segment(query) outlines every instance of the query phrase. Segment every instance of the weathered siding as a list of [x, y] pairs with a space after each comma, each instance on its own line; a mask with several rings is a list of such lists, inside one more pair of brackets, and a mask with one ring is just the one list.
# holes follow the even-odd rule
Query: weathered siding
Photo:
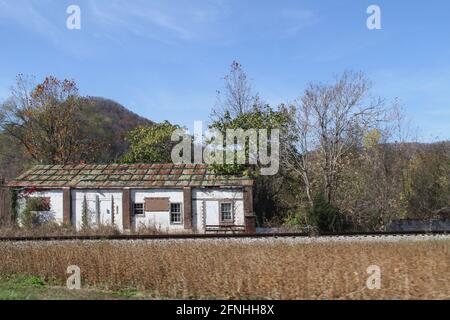
[[[132, 211], [132, 224], [135, 229], [142, 227], [153, 227], [163, 232], [175, 231], [184, 231], [184, 226], [183, 221], [179, 224], [170, 224], [170, 211], [152, 212], [145, 212], [145, 210], [143, 215], [135, 215]], [[183, 193], [183, 189], [136, 189], [131, 191], [131, 199], [132, 203], [144, 203], [146, 198], [150, 198], [154, 197], [169, 198], [169, 203], [181, 203], [182, 211], [182, 217], [184, 212]]]
[[123, 229], [122, 212], [122, 190], [109, 190], [105, 189], [103, 190], [77, 189], [72, 191], [72, 215], [71, 220], [73, 225], [79, 230], [83, 224], [83, 206], [84, 198], [86, 197], [89, 221], [90, 226], [94, 227], [98, 225], [113, 225], [112, 213], [113, 209], [112, 206], [114, 201], [114, 226], [121, 230]]
[[219, 201], [224, 199], [233, 200], [234, 225], [244, 225], [244, 215], [243, 192], [243, 188], [207, 188], [209, 189], [201, 188], [194, 188], [192, 191], [192, 196], [193, 226], [198, 232], [205, 232], [205, 224], [219, 224]]
[[[130, 197], [124, 197], [124, 189], [77, 189], [37, 191], [28, 196], [33, 197], [49, 197], [51, 209], [47, 214], [55, 221], [61, 224], [64, 220], [64, 207], [66, 211], [66, 216], [70, 216], [70, 222], [79, 230], [83, 225], [83, 203], [86, 198], [89, 226], [94, 227], [101, 225], [112, 225], [112, 214], [114, 210], [114, 225], [119, 231], [135, 230], [141, 227], [150, 227], [165, 232], [174, 232], [189, 231], [205, 232], [205, 224], [215, 225], [220, 223], [219, 215], [220, 201], [229, 200], [233, 202], [233, 225], [245, 225], [244, 210], [244, 195], [243, 188], [193, 188], [192, 190], [184, 188], [174, 189], [136, 189], [126, 190]], [[169, 203], [180, 203], [182, 221], [178, 224], [170, 223], [170, 211], [152, 212], [146, 211], [138, 216], [133, 213], [133, 203], [145, 203], [145, 198], [168, 198]], [[192, 221], [186, 221], [190, 216], [185, 215], [185, 209], [189, 210], [189, 203], [191, 203]], [[124, 204], [131, 208], [129, 216], [124, 217]], [[25, 199], [21, 199], [18, 204], [19, 210], [23, 210], [25, 206]], [[70, 199], [70, 204], [64, 203], [64, 192], [66, 196], [65, 199]], [[131, 228], [127, 227], [127, 220], [131, 222]], [[114, 201], [114, 209], [111, 207]]]
[[[46, 219], [62, 224], [63, 220], [63, 190], [48, 190], [44, 191], [36, 191], [26, 196], [29, 198], [42, 197], [46, 197], [50, 198], [50, 211], [46, 212], [42, 212], [41, 215], [45, 215]], [[20, 217], [22, 212], [25, 208], [26, 204], [26, 197], [19, 197], [18, 202], [18, 221], [20, 225]]]

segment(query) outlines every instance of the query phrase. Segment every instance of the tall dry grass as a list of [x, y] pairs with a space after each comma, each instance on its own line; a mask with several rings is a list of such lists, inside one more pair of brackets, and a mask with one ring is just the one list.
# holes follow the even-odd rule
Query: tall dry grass
[[[261, 243], [214, 241], [134, 241], [130, 242], [110, 241], [76, 241], [66, 242], [0, 243], [0, 275], [15, 274], [38, 275], [65, 285], [67, 266], [74, 264], [81, 268], [83, 286], [92, 286], [114, 290], [135, 289], [144, 291], [155, 297], [180, 298], [215, 298], [236, 299], [257, 298], [282, 299], [450, 299], [449, 240], [411, 242], [375, 242], [291, 244], [283, 242]], [[369, 265], [381, 266], [381, 290], [369, 290], [364, 286], [368, 277], [366, 270]]]

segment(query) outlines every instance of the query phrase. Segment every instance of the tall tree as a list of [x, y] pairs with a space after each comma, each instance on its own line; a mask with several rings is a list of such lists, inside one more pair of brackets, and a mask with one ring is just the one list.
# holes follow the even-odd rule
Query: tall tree
[[[334, 192], [338, 185], [342, 163], [348, 153], [354, 148], [360, 145], [365, 132], [376, 125], [383, 115], [381, 99], [372, 100], [370, 96], [371, 83], [363, 73], [345, 72], [341, 77], [337, 78], [333, 84], [310, 84], [299, 103], [298, 111], [291, 127], [292, 135], [296, 139], [296, 144], [287, 146], [285, 163], [296, 171], [300, 173], [307, 190], [311, 189], [311, 157], [314, 153], [320, 160], [320, 167], [323, 179], [323, 191], [327, 201], [332, 202], [334, 198]], [[309, 201], [312, 201], [311, 191], [307, 191]]]
[[[257, 95], [253, 93], [249, 78], [239, 62], [233, 61], [230, 68], [230, 72], [224, 77], [224, 91], [219, 93], [217, 103], [212, 113], [213, 120], [210, 127], [221, 132], [224, 137], [227, 129], [244, 131], [266, 129], [270, 139], [272, 129], [281, 129], [282, 133], [286, 122], [290, 119], [288, 113], [290, 109], [282, 105], [276, 109], [262, 102]], [[257, 164], [250, 164], [250, 137], [243, 141], [236, 141], [233, 149], [227, 146], [224, 138], [224, 149], [233, 154], [237, 150], [245, 150], [246, 158], [245, 163], [238, 163], [236, 157], [233, 164], [213, 164], [213, 169], [219, 174], [249, 175], [256, 176], [256, 186], [254, 196], [255, 209], [260, 222], [274, 218], [281, 211], [292, 206], [291, 195], [292, 190], [288, 176], [280, 172], [273, 176], [263, 176], [258, 174], [262, 164], [257, 160]], [[269, 141], [268, 148], [272, 147]]]
[[72, 80], [62, 80], [49, 76], [41, 83], [33, 87], [29, 79], [19, 75], [15, 86], [12, 90], [12, 97], [1, 106], [0, 115], [0, 129], [12, 137], [24, 147], [32, 158], [40, 163], [65, 164], [83, 159], [96, 147], [94, 140], [86, 138], [86, 133], [79, 118], [81, 107], [86, 100], [79, 95], [76, 83]]
[[258, 102], [258, 95], [253, 94], [251, 85], [245, 72], [241, 64], [237, 61], [233, 61], [230, 67], [229, 73], [224, 78], [224, 92], [218, 91], [217, 102], [215, 107], [212, 113], [212, 117], [216, 120], [225, 116], [226, 113], [230, 113], [231, 117], [236, 117], [253, 109], [254, 104]]

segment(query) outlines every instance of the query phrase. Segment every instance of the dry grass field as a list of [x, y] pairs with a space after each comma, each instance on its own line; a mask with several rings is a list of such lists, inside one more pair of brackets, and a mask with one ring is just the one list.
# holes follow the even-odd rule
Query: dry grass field
[[[62, 286], [68, 276], [65, 271], [69, 265], [77, 265], [81, 268], [82, 288], [96, 288], [104, 290], [136, 290], [154, 298], [204, 298], [245, 299], [253, 298], [272, 299], [450, 299], [450, 242], [448, 238], [439, 240], [381, 242], [375, 241], [361, 241], [296, 243], [278, 240], [264, 241], [197, 241], [193, 240], [145, 241], [73, 241], [51, 242], [0, 242], [0, 276], [16, 275], [27, 276], [37, 276]], [[381, 269], [381, 289], [366, 289], [367, 269], [369, 265], [378, 265]]]

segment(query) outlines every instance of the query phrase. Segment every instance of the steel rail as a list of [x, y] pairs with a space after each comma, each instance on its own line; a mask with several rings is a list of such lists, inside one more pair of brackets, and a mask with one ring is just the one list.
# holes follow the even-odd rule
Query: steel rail
[[448, 231], [404, 231], [402, 232], [356, 232], [334, 233], [321, 233], [317, 235], [312, 235], [308, 233], [289, 232], [287, 233], [258, 233], [248, 234], [250, 233], [220, 234], [168, 234], [146, 235], [133, 234], [111, 235], [84, 235], [62, 236], [36, 236], [0, 237], [0, 242], [43, 241], [58, 241], [81, 240], [160, 240], [183, 239], [213, 239], [236, 238], [277, 238], [300, 237], [309, 238], [322, 237], [357, 237], [392, 236], [423, 235], [444, 235], [448, 234]]

